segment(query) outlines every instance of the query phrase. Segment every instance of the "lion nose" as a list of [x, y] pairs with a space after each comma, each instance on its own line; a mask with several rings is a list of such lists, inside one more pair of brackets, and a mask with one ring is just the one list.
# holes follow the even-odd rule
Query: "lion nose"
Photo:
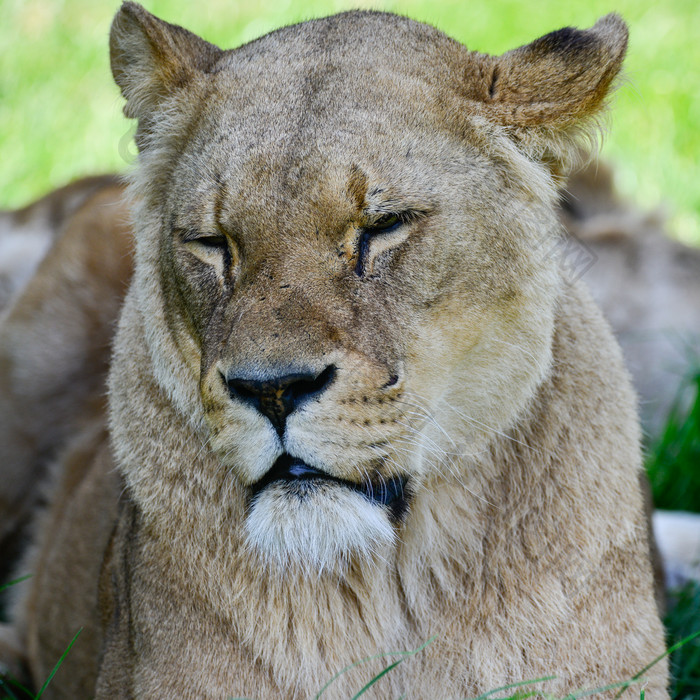
[[260, 379], [252, 379], [237, 377], [227, 378], [226, 383], [231, 397], [253, 407], [268, 418], [281, 438], [284, 432], [287, 417], [302, 404], [315, 397], [327, 388], [333, 380], [336, 370], [335, 365], [330, 365], [319, 373], [301, 372]]

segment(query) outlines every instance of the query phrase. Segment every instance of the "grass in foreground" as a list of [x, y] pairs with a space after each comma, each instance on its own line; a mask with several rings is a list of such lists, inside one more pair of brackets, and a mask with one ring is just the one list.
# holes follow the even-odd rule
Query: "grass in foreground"
[[[627, 689], [636, 686], [642, 686], [639, 691], [639, 700], [645, 700], [644, 675], [665, 657], [674, 654], [683, 654], [684, 659], [696, 660], [700, 654], [700, 628], [669, 647], [665, 653], [656, 658], [635, 674], [632, 678], [593, 688], [577, 690], [563, 697], [555, 696], [541, 689], [531, 687], [552, 680], [557, 676], [550, 676], [508, 684], [467, 700], [524, 700], [528, 698], [538, 698], [542, 700], [577, 700], [598, 695], [602, 693], [618, 690], [614, 698], [620, 698]], [[433, 641], [434, 637], [415, 650], [397, 653], [402, 657], [387, 666], [367, 683], [351, 700], [357, 700], [377, 682], [409, 657], [420, 652]], [[327, 688], [344, 672], [376, 657], [370, 657], [345, 668], [328, 682], [316, 696], [315, 700], [319, 700]], [[691, 686], [687, 686], [682, 692], [690, 691], [690, 694], [678, 695], [674, 692], [678, 689], [677, 682], [672, 697], [678, 700], [697, 700], [698, 696]], [[696, 584], [698, 591], [698, 599], [700, 602], [700, 587]]]
[[[700, 637], [696, 637], [673, 652], [670, 659], [670, 667], [672, 680], [670, 690], [673, 700], [698, 700], [700, 696]], [[696, 630], [700, 630], [700, 583], [691, 581], [671, 595], [672, 606], [665, 620], [670, 645], [673, 640], [684, 638]]]
[[75, 635], [51, 671], [40, 689], [36, 694], [10, 676], [5, 674], [0, 674], [0, 692], [2, 692], [1, 700], [39, 700], [45, 692], [82, 631], [82, 627]]
[[[691, 644], [700, 641], [700, 629], [672, 646], [663, 654], [653, 660], [631, 678], [595, 688], [577, 690], [562, 697], [553, 695], [539, 688], [533, 688], [532, 686], [554, 680], [557, 676], [550, 676], [508, 684], [465, 700], [524, 700], [528, 698], [537, 698], [543, 700], [579, 700], [606, 692], [618, 690], [615, 699], [620, 698], [626, 690], [637, 685], [642, 686], [639, 691], [639, 700], [645, 700], [644, 675], [654, 666], [671, 653], [676, 652]], [[398, 652], [368, 657], [346, 667], [330, 679], [315, 696], [314, 700], [320, 700], [330, 686], [344, 673], [365, 663], [388, 656], [396, 656], [401, 657], [388, 665], [360, 689], [350, 700], [357, 700], [385, 676], [410, 657], [424, 650], [435, 638], [435, 636], [416, 649], [404, 652]], [[249, 700], [246, 698], [232, 698], [229, 700]], [[698, 696], [687, 696], [689, 700]]]
[[[679, 388], [676, 401], [670, 413], [665, 427], [661, 435], [651, 443], [647, 460], [647, 468], [652, 486], [654, 501], [657, 507], [673, 510], [698, 511], [700, 507], [700, 365], [695, 365], [686, 375]], [[692, 581], [670, 595], [670, 609], [665, 620], [669, 645], [700, 629], [700, 583]], [[700, 696], [700, 638], [696, 638], [672, 653], [670, 660], [672, 681], [670, 690], [673, 700], [697, 700]]]

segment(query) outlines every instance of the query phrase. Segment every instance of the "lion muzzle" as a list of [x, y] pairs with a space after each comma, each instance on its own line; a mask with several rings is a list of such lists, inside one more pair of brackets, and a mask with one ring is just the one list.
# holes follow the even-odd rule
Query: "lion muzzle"
[[224, 378], [231, 398], [242, 402], [254, 408], [269, 419], [281, 439], [284, 434], [287, 417], [302, 404], [316, 397], [332, 383], [336, 373], [335, 365], [330, 365], [319, 373], [307, 372], [296, 372], [278, 376], [272, 376], [261, 379], [252, 379], [240, 377]]

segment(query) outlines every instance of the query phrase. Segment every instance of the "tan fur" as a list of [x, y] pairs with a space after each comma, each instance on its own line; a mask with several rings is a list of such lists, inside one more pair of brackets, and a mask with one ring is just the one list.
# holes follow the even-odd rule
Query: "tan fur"
[[[311, 698], [341, 668], [367, 656], [432, 644], [387, 675], [366, 697], [465, 698], [510, 683], [555, 673], [545, 688], [559, 694], [628, 678], [663, 651], [663, 633], [655, 607], [641, 495], [639, 437], [633, 395], [617, 344], [582, 284], [565, 284], [551, 250], [558, 236], [554, 174], [564, 167], [573, 138], [597, 113], [623, 58], [627, 29], [612, 15], [587, 32], [563, 30], [500, 58], [475, 55], [430, 27], [384, 13], [349, 13], [280, 30], [235, 51], [224, 52], [126, 2], [115, 19], [111, 40], [113, 73], [127, 99], [127, 114], [138, 119], [139, 166], [133, 177], [135, 272], [120, 319], [110, 373], [109, 427], [113, 464], [94, 431], [68, 450], [57, 471], [55, 493], [34, 558], [41, 570], [18, 607], [16, 628], [37, 682], [79, 619], [91, 636], [74, 647], [75, 665], [49, 688], [54, 697], [79, 697], [96, 679], [96, 698]], [[316, 378], [331, 367], [332, 379], [277, 426], [226, 385], [300, 372]], [[251, 490], [284, 452], [333, 477], [295, 493], [291, 481], [272, 483], [251, 500]], [[330, 686], [327, 697], [347, 698], [391, 659], [385, 657], [350, 670]], [[346, 484], [382, 489], [396, 475], [407, 479], [397, 512]], [[385, 212], [411, 213], [402, 224], [361, 244], [363, 234]], [[666, 698], [666, 665], [648, 671], [647, 697]], [[98, 551], [105, 553], [97, 590]], [[71, 552], [69, 564], [49, 552]]]

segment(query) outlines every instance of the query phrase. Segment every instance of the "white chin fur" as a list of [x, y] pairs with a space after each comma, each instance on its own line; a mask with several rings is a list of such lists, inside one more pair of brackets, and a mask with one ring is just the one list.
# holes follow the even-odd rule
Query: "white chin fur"
[[352, 559], [379, 556], [396, 538], [384, 508], [371, 502], [359, 493], [339, 484], [313, 484], [297, 486], [281, 482], [271, 484], [257, 496], [245, 521], [246, 539], [248, 547], [257, 552], [265, 562], [283, 569], [296, 566], [319, 573], [325, 570], [341, 573]]

